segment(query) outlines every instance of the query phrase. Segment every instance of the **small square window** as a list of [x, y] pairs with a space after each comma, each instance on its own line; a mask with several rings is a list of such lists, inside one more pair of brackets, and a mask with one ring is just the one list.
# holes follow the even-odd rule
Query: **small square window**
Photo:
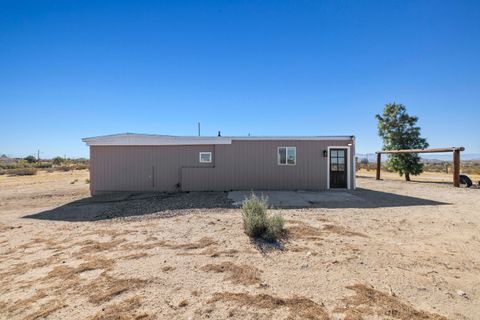
[[199, 162], [202, 163], [211, 163], [212, 161], [212, 153], [210, 152], [200, 152], [199, 155]]
[[278, 165], [296, 165], [296, 147], [278, 147]]

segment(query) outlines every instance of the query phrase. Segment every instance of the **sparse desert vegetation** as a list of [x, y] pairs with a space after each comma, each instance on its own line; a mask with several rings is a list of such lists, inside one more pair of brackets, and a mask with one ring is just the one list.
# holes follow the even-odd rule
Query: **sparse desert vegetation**
[[[269, 214], [280, 214], [284, 218], [282, 246], [268, 251], [260, 250], [245, 233], [241, 208], [231, 208], [225, 193], [195, 193], [88, 198], [87, 170], [46, 172], [42, 170], [33, 176], [0, 176], [0, 319], [273, 319], [476, 319], [480, 311], [478, 281], [480, 261], [474, 253], [480, 250], [478, 205], [480, 193], [477, 189], [452, 188], [448, 183], [404, 182], [396, 173], [385, 173], [385, 181], [375, 181], [372, 173], [361, 170], [357, 190], [351, 193], [362, 200], [358, 202], [321, 203], [312, 208], [268, 209]], [[432, 177], [426, 173], [424, 179]]]
[[[424, 167], [424, 174], [417, 176], [413, 176], [413, 181], [417, 178], [424, 180], [428, 180], [428, 173], [438, 173], [441, 175], [430, 175], [433, 176], [441, 176], [448, 175], [452, 174], [453, 166], [451, 161], [430, 161], [423, 163]], [[461, 174], [466, 174], [474, 178], [480, 178], [480, 160], [467, 160], [461, 162], [461, 166], [460, 170]], [[376, 171], [376, 163], [369, 161], [365, 159], [361, 159], [357, 164], [357, 170]], [[382, 171], [387, 172], [393, 172], [389, 171], [382, 163]]]
[[245, 233], [252, 238], [261, 238], [270, 241], [277, 241], [281, 236], [283, 231], [284, 221], [283, 217], [277, 214], [273, 215], [269, 215], [267, 211], [268, 209], [268, 203], [266, 198], [258, 198], [255, 194], [251, 194], [243, 203], [242, 208], [243, 225]]
[[85, 170], [89, 168], [89, 160], [81, 158], [77, 159], [65, 159], [60, 157], [56, 157], [52, 159], [46, 160], [45, 159], [39, 160], [33, 156], [29, 156], [22, 159], [20, 158], [9, 158], [3, 155], [0, 159], [0, 175], [35, 175], [38, 170], [43, 170], [46, 172], [62, 171], [81, 170]]

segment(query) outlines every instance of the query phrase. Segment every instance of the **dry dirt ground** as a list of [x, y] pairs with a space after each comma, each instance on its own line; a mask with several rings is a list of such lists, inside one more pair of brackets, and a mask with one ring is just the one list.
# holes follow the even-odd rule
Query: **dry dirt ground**
[[[452, 174], [448, 174], [436, 172], [425, 172], [420, 175], [416, 176], [411, 176], [411, 180], [415, 182], [433, 182], [443, 184], [452, 184], [453, 179]], [[404, 177], [400, 177], [398, 173], [387, 172], [381, 171], [381, 178], [387, 180], [398, 180], [403, 181]], [[362, 177], [369, 177], [367, 178], [375, 177], [376, 171], [374, 170], [368, 170], [362, 169], [357, 172], [357, 176]], [[480, 180], [480, 175], [476, 174], [466, 174], [472, 180], [473, 184], [477, 184]]]
[[446, 184], [408, 183], [393, 180], [377, 181], [368, 177], [358, 178], [358, 189], [352, 193], [365, 199], [361, 206], [347, 203], [315, 208], [275, 210], [286, 218], [286, 238], [276, 245], [252, 242], [243, 234], [240, 209], [231, 209], [224, 193], [168, 195], [115, 196], [92, 199], [88, 197], [87, 171], [43, 173], [30, 177], [0, 177], [0, 318], [7, 319], [375, 319], [480, 319], [480, 297], [480, 190], [455, 189]]

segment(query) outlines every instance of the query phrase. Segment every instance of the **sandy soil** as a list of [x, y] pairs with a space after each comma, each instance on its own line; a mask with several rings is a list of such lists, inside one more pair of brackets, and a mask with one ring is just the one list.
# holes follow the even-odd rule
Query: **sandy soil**
[[[434, 182], [439, 183], [452, 184], [453, 178], [452, 174], [441, 173], [437, 172], [424, 172], [420, 175], [416, 176], [411, 176], [411, 180], [414, 182]], [[399, 180], [403, 182], [404, 178], [397, 173], [381, 171], [381, 178], [385, 180]], [[367, 178], [375, 177], [377, 171], [373, 170], [368, 170], [362, 169], [357, 172], [357, 176], [362, 177], [369, 177]], [[480, 175], [474, 174], [466, 174], [472, 180], [473, 184], [477, 184], [480, 180]]]
[[[242, 231], [240, 210], [230, 208], [224, 203], [213, 207], [207, 198], [166, 198], [167, 205], [155, 207], [156, 214], [149, 208], [144, 215], [94, 221], [68, 221], [63, 213], [77, 212], [87, 200], [87, 211], [94, 209], [95, 201], [88, 198], [87, 172], [44, 173], [31, 177], [0, 177], [0, 319], [225, 319], [445, 319], [477, 319], [480, 312], [480, 254], [479, 216], [480, 190], [455, 189], [446, 184], [412, 183], [391, 180], [379, 181], [366, 177], [357, 179], [359, 189], [353, 194], [366, 199], [361, 205], [341, 203], [336, 207], [275, 210], [286, 218], [288, 237], [276, 246], [250, 241]], [[129, 201], [120, 201], [127, 204], [109, 211], [112, 216], [129, 210]], [[151, 204], [152, 199], [133, 199], [139, 203]], [[106, 210], [109, 202], [104, 199], [100, 210]], [[208, 208], [201, 208], [204, 200]], [[210, 196], [221, 198], [219, 193]], [[111, 203], [118, 204], [117, 197]]]

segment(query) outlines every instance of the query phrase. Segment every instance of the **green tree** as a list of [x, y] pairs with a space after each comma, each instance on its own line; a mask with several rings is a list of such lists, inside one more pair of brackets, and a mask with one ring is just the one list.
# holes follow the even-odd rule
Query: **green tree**
[[[378, 121], [378, 134], [383, 140], [383, 150], [411, 149], [423, 149], [429, 146], [425, 138], [421, 138], [420, 127], [416, 126], [419, 117], [409, 115], [406, 111], [406, 107], [401, 104], [386, 104], [382, 115], [378, 114], [375, 116]], [[410, 181], [410, 175], [418, 175], [423, 172], [423, 165], [420, 161], [418, 154], [408, 153], [403, 154], [390, 154], [388, 159], [385, 165], [391, 170], [397, 172], [402, 176], [404, 175], [406, 181]]]
[[33, 156], [31, 155], [26, 157], [23, 159], [29, 163], [33, 163], [37, 162], [37, 159]]
[[58, 156], [54, 158], [53, 157], [52, 161], [54, 165], [61, 165], [64, 160], [62, 157]]

